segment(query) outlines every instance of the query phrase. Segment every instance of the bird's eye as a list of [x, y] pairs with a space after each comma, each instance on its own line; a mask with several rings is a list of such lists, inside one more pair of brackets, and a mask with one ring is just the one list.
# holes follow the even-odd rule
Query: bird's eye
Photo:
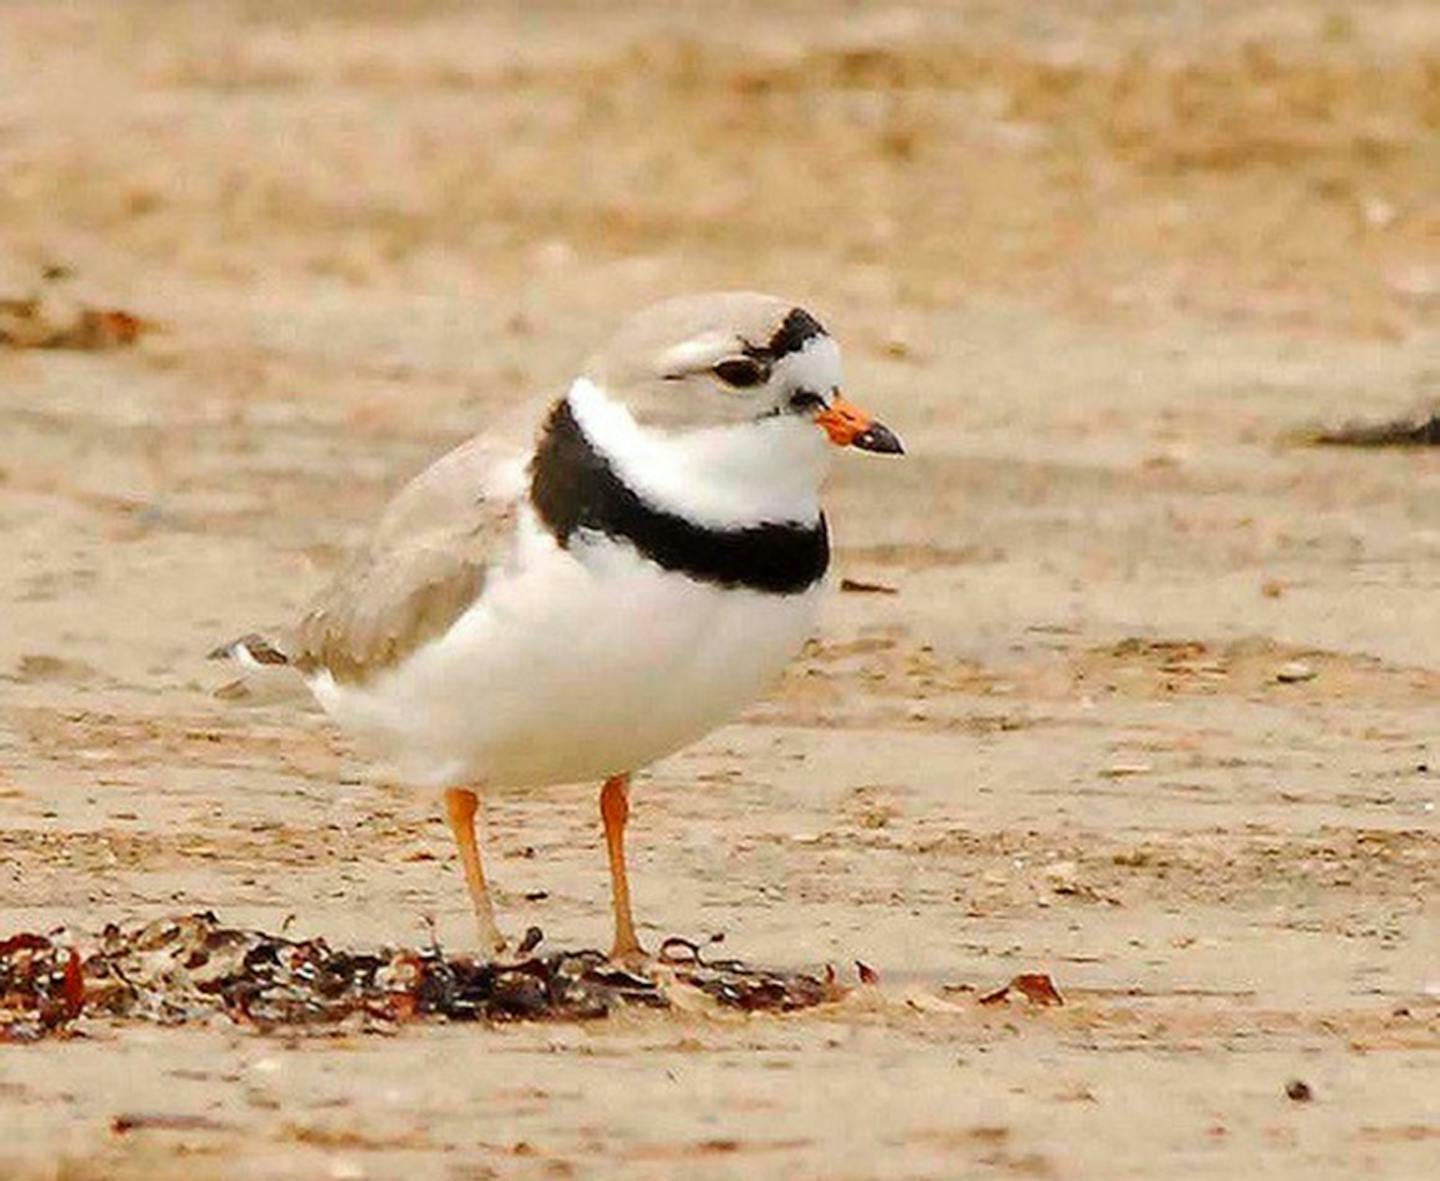
[[789, 404], [792, 409], [799, 412], [823, 408], [825, 404], [823, 397], [813, 392], [805, 390], [799, 390], [789, 398]]
[[767, 380], [769, 375], [768, 368], [760, 361], [747, 357], [725, 359], [714, 366], [713, 373], [731, 387], [744, 388], [756, 386]]

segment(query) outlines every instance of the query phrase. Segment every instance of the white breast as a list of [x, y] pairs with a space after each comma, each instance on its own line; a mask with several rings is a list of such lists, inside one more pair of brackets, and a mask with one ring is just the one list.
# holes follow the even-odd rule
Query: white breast
[[627, 545], [602, 538], [577, 543], [573, 552], [562, 550], [533, 518], [522, 519], [515, 563], [492, 572], [483, 595], [443, 637], [363, 686], [340, 685], [324, 672], [311, 681], [316, 697], [343, 727], [377, 747], [414, 786], [433, 787], [480, 782], [499, 788], [594, 780], [645, 766], [725, 723], [768, 686], [812, 631], [821, 585], [795, 595], [774, 595], [701, 583], [642, 559]]

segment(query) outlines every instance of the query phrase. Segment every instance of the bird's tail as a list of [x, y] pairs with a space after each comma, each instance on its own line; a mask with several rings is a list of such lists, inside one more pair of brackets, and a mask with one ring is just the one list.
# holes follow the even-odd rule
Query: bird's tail
[[215, 697], [248, 705], [264, 705], [301, 698], [307, 693], [304, 681], [282, 646], [259, 633], [250, 633], [210, 651], [210, 660], [229, 662], [237, 676], [213, 690]]

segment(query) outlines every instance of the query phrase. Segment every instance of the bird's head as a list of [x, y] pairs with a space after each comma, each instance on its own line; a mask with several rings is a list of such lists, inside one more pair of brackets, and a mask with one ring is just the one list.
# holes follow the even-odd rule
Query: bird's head
[[627, 409], [640, 425], [676, 432], [755, 423], [764, 428], [791, 423], [814, 427], [814, 437], [883, 454], [903, 451], [897, 436], [843, 396], [840, 348], [814, 316], [791, 301], [752, 292], [727, 292], [677, 298], [648, 307], [630, 318], [586, 367], [586, 376]]
[[818, 512], [816, 497], [832, 454], [841, 446], [894, 455], [903, 449], [896, 435], [842, 395], [840, 349], [812, 314], [790, 301], [747, 291], [681, 297], [650, 306], [631, 317], [587, 364], [568, 399], [587, 437], [621, 469], [629, 483], [661, 504], [682, 504], [718, 519], [806, 519]]

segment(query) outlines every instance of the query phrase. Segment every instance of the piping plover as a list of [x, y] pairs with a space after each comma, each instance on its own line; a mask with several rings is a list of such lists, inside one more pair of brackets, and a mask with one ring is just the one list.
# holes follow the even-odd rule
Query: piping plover
[[829, 560], [827, 528], [818, 493], [835, 446], [899, 454], [897, 436], [842, 397], [839, 348], [812, 315], [788, 301], [750, 292], [677, 298], [646, 309], [628, 321], [560, 398], [521, 423], [517, 443], [500, 434], [479, 434], [437, 461], [397, 494], [369, 539], [286, 636], [246, 638], [220, 650], [250, 667], [292, 665], [335, 723], [386, 758], [410, 786], [442, 792], [485, 948], [501, 949], [473, 824], [483, 788], [603, 781], [599, 801], [609, 857], [617, 960], [641, 956], [631, 913], [623, 843], [631, 774], [729, 720], [776, 677], [812, 630]]

